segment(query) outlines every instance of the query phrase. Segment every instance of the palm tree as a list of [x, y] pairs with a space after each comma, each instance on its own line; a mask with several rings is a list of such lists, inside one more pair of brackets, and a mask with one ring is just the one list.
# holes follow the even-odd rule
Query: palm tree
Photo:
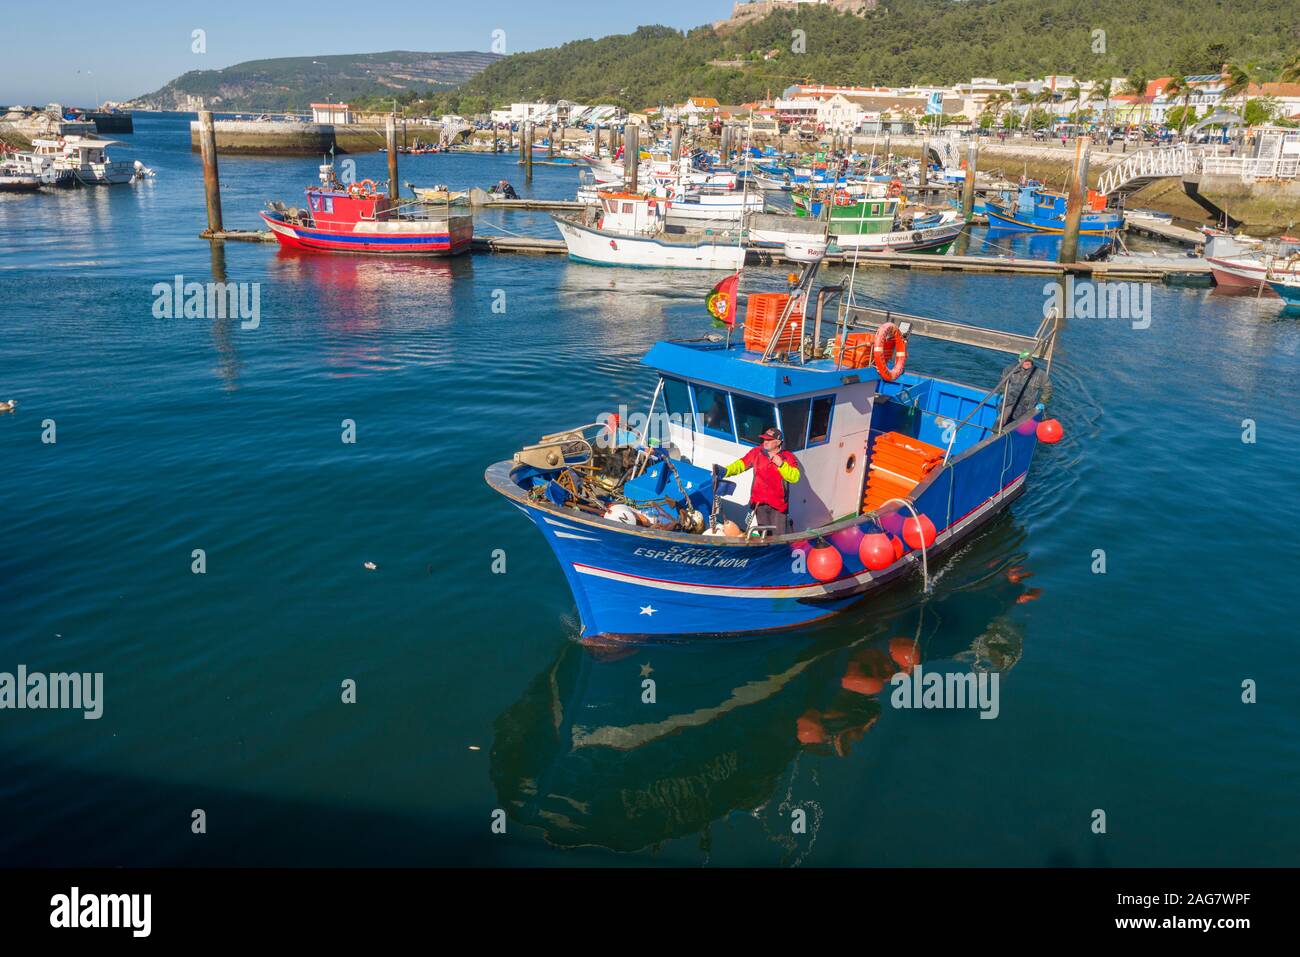
[[1103, 77], [1096, 80], [1092, 91], [1089, 97], [1089, 102], [1099, 99], [1103, 101], [1102, 124], [1109, 135], [1110, 129], [1108, 119], [1110, 100], [1113, 94], [1113, 80], [1108, 77]]
[[1182, 136], [1188, 119], [1189, 103], [1192, 89], [1184, 77], [1175, 75], [1164, 87], [1164, 94], [1167, 99], [1181, 98], [1183, 102], [1183, 107], [1178, 128], [1180, 137]]
[[987, 98], [985, 102], [984, 113], [992, 115], [992, 121], [991, 126], [996, 127], [998, 119], [1012, 98], [1009, 93], [1005, 91], [998, 91]]
[[1280, 82], [1300, 82], [1300, 53], [1294, 57], [1282, 67], [1279, 78]]
[[1152, 79], [1143, 71], [1137, 70], [1126, 79], [1126, 86], [1132, 95], [1138, 97], [1138, 125], [1144, 125], [1147, 117], [1147, 105], [1145, 101], [1146, 91]]
[[1238, 62], [1226, 64], [1223, 71], [1224, 87], [1221, 98], [1228, 100], [1239, 95], [1241, 100], [1240, 111], [1241, 118], [1244, 125], [1245, 104], [1249, 88], [1255, 81], [1254, 71], [1252, 65]]
[[[1070, 97], [1075, 103], [1073, 122], [1077, 125], [1079, 121], [1079, 117], [1082, 111], [1083, 91], [1077, 79], [1069, 91]], [[1074, 135], [1078, 135], [1077, 128]]]

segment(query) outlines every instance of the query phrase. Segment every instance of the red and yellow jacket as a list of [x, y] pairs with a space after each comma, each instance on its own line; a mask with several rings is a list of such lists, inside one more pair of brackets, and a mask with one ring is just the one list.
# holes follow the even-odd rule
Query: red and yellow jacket
[[792, 453], [785, 451], [778, 453], [781, 463], [778, 467], [760, 447], [754, 447], [744, 457], [728, 465], [725, 475], [730, 477], [740, 474], [752, 468], [754, 472], [750, 505], [767, 505], [783, 513], [789, 509], [783, 483], [797, 483], [801, 477], [799, 463]]

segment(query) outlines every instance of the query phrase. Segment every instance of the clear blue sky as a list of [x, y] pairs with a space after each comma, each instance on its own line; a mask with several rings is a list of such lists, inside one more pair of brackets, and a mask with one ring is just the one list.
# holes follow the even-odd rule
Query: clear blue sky
[[[285, 56], [356, 53], [398, 49], [425, 51], [490, 50], [493, 30], [505, 30], [507, 53], [550, 47], [571, 40], [627, 32], [650, 22], [686, 29], [730, 16], [731, 0], [655, 0], [651, 3], [628, 0], [423, 0], [389, 0], [380, 3], [290, 0], [220, 0], [213, 2], [130, 0], [124, 4], [67, 0], [56, 3], [6, 1], [0, 31], [0, 105], [57, 102], [86, 106], [96, 99], [123, 100], [155, 90], [182, 73], [196, 69], [218, 69], [246, 60]], [[192, 53], [192, 33], [196, 28], [206, 31], [206, 54]]]

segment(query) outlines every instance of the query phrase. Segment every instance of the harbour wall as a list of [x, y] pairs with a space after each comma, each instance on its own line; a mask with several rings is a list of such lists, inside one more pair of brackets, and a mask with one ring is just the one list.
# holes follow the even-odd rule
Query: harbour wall
[[1300, 223], [1300, 180], [1257, 180], [1245, 183], [1239, 176], [1217, 174], [1185, 177], [1184, 186], [1189, 197], [1198, 196], [1212, 207], [1217, 208], [1233, 222], [1240, 223], [1249, 232], [1260, 235], [1280, 233], [1294, 234], [1296, 224]]
[[[363, 124], [330, 124], [257, 120], [219, 120], [214, 121], [218, 153], [266, 155], [319, 155], [333, 150], [337, 153], [357, 153], [378, 151], [385, 146], [385, 131], [382, 126]], [[399, 146], [412, 140], [436, 141], [440, 132], [436, 126], [409, 127], [399, 123], [398, 132]], [[200, 152], [198, 121], [190, 121], [191, 151]]]

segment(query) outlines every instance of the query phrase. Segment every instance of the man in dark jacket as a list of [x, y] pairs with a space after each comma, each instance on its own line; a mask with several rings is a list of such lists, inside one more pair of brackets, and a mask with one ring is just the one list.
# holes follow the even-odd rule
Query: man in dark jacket
[[1048, 373], [1034, 364], [1029, 351], [1020, 352], [1017, 362], [1006, 368], [1003, 373], [1006, 383], [1005, 400], [999, 426], [1004, 427], [1032, 411], [1042, 412], [1053, 393]]

